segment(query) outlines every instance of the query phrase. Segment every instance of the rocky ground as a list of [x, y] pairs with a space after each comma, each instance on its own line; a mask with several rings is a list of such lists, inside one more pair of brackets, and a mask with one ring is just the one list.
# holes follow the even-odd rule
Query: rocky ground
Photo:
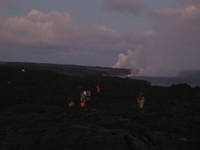
[[[200, 136], [200, 87], [193, 88], [185, 84], [168, 87], [160, 87], [152, 86], [144, 81], [137, 81], [129, 79], [109, 78], [96, 78], [90, 79], [69, 77], [46, 71], [29, 71], [23, 72], [17, 68], [5, 68], [0, 68], [0, 89], [1, 93], [0, 102], [0, 150], [96, 150], [199, 150]], [[81, 85], [93, 90], [97, 83], [101, 85], [102, 91], [100, 95], [93, 94], [92, 98], [87, 104], [85, 108], [80, 108], [78, 104], [71, 109], [65, 106], [67, 96], [79, 97]], [[146, 100], [144, 109], [139, 109], [136, 102], [137, 95], [141, 90], [144, 92]]]
[[63, 150], [90, 150], [103, 150], [168, 150], [198, 150], [200, 147], [199, 145], [200, 139], [199, 133], [200, 129], [200, 119], [197, 104], [200, 105], [199, 101], [193, 101], [193, 105], [189, 104], [187, 105], [173, 106], [166, 108], [168, 111], [164, 110], [162, 111], [156, 106], [146, 105], [143, 110], [139, 109], [133, 99], [128, 101], [112, 99], [114, 100], [104, 99], [98, 99], [89, 101], [85, 108], [81, 108], [78, 106], [69, 109], [64, 107], [52, 105], [25, 105], [21, 104], [1, 110], [0, 117], [0, 122], [1, 126], [0, 131], [0, 149], [5, 150], [23, 149], [32, 150], [56, 149]]

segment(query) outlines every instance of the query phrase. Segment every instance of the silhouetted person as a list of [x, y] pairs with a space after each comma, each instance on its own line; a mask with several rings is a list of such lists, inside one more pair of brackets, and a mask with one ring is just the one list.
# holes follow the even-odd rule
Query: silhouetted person
[[80, 95], [80, 106], [81, 108], [85, 107], [86, 100], [87, 96], [87, 91], [85, 90], [81, 92]]
[[143, 109], [145, 101], [145, 98], [142, 92], [137, 99], [137, 103], [138, 103], [140, 109]]
[[97, 86], [96, 84], [95, 91], [95, 95], [96, 99], [99, 98], [100, 98], [101, 88], [99, 84]]
[[100, 86], [98, 84], [96, 87], [96, 93], [100, 93], [101, 91]]
[[67, 107], [69, 107], [70, 108], [75, 106], [75, 102], [74, 102], [72, 97], [68, 97], [66, 103]]
[[72, 113], [76, 104], [75, 105], [75, 100], [74, 102], [73, 97], [68, 97], [65, 103], [65, 114], [70, 114], [70, 115], [74, 114]]

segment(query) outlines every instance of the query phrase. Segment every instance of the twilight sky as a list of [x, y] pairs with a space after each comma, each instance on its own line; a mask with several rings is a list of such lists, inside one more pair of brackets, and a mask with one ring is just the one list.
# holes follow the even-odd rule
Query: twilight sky
[[166, 76], [171, 76], [175, 75], [182, 70], [188, 70], [200, 69], [200, 0], [166, 0], [168, 1], [155, 0], [63, 0], [0, 0], [0, 61], [19, 61], [38, 62], [53, 63], [70, 64], [107, 66], [131, 68], [134, 72], [138, 72], [139, 75]]

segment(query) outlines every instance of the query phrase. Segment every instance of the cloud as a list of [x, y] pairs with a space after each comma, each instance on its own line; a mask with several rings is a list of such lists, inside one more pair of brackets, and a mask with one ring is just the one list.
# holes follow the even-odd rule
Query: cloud
[[9, 4], [10, 1], [8, 0], [0, 0], [0, 8], [7, 8]]
[[200, 35], [200, 4], [193, 4], [187, 6], [183, 8], [167, 8], [154, 11], [149, 17], [154, 23], [154, 36], [151, 36], [150, 39], [143, 43], [142, 48], [136, 53], [132, 52], [134, 53], [120, 54], [119, 58], [116, 64], [118, 66], [130, 66], [130, 63], [133, 69], [142, 69], [141, 75], [164, 76], [171, 76], [175, 75], [180, 71], [186, 69], [200, 69], [200, 63], [199, 59], [200, 53], [200, 41], [199, 43]]
[[10, 17], [5, 20], [0, 21], [0, 45], [6, 49], [13, 47], [19, 51], [20, 54], [20, 49], [26, 49], [32, 52], [35, 50], [39, 50], [44, 52], [52, 48], [56, 49], [56, 53], [62, 50], [66, 51], [64, 52], [72, 51], [75, 53], [87, 53], [101, 51], [102, 53], [108, 51], [110, 52], [115, 51], [121, 51], [125, 49], [131, 49], [136, 47], [141, 44], [152, 36], [152, 32], [148, 31], [141, 30], [133, 32], [118, 32], [100, 25], [92, 25], [84, 28], [75, 22], [71, 14], [64, 12], [55, 11], [47, 13], [37, 10], [31, 10], [27, 15], [23, 16], [18, 16]]
[[181, 4], [182, 4], [187, 6], [188, 5], [199, 3], [199, 0], [175, 0]]
[[61, 36], [60, 37], [59, 33], [62, 33], [62, 28], [66, 28], [64, 29], [70, 31], [71, 29], [76, 30], [76, 26], [74, 26], [72, 21], [70, 15], [66, 13], [52, 12], [48, 14], [46, 14], [40, 11], [36, 10], [31, 10], [27, 16], [21, 16], [11, 17], [6, 20], [1, 22], [0, 25], [0, 41], [2, 44], [13, 45], [36, 46], [44, 45], [48, 46], [59, 45]]
[[140, 13], [143, 8], [143, 7], [142, 3], [138, 0], [105, 0], [105, 4], [109, 9], [120, 12], [125, 13], [131, 13], [136, 14]]
[[197, 19], [197, 18], [194, 17], [199, 17], [200, 12], [199, 7], [200, 9], [200, 3], [198, 4], [196, 4], [190, 5], [184, 8], [165, 8], [158, 10], [154, 11], [154, 17], [161, 17], [158, 19], [160, 19], [164, 18], [165, 19], [164, 17], [170, 17], [172, 19], [178, 19], [178, 21], [181, 21], [181, 19], [185, 19], [183, 20], [189, 19], [193, 19], [193, 21]]

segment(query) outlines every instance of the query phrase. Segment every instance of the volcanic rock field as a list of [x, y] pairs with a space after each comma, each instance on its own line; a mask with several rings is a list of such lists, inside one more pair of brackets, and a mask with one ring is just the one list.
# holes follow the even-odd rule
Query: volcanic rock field
[[[28, 68], [22, 70], [19, 66], [15, 67], [0, 66], [0, 89], [1, 93], [0, 102], [0, 150], [199, 150], [200, 136], [200, 87], [195, 87], [185, 84], [172, 85], [168, 87], [153, 86], [148, 82], [141, 80], [136, 80], [125, 78], [95, 76], [83, 77], [69, 76], [46, 70], [32, 70]], [[90, 89], [92, 93], [91, 99], [86, 102], [86, 106], [82, 109], [79, 105], [80, 92], [85, 88]], [[140, 109], [136, 101], [137, 97], [141, 92], [144, 93], [145, 99], [144, 109]], [[68, 108], [67, 101], [67, 97], [72, 97], [75, 103], [74, 107]], [[97, 84], [101, 87], [101, 93], [96, 93], [95, 88]]]

